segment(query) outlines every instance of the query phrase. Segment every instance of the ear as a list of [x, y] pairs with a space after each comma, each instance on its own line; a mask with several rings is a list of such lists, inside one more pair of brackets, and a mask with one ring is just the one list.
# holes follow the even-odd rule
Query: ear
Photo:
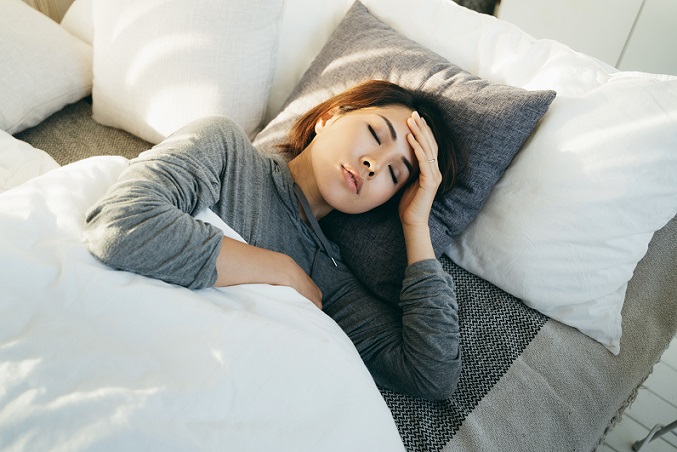
[[319, 133], [330, 124], [338, 117], [337, 113], [339, 109], [336, 107], [325, 113], [319, 118], [315, 126], [315, 133], [317, 134]]

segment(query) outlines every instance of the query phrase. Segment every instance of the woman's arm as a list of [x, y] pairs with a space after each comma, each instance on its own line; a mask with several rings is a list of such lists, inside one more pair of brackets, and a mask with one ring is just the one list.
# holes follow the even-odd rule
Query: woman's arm
[[429, 218], [432, 205], [442, 178], [437, 161], [438, 147], [431, 130], [423, 118], [415, 111], [407, 122], [412, 132], [406, 137], [413, 148], [419, 164], [419, 176], [404, 192], [399, 205], [399, 212], [403, 229], [409, 265], [419, 261], [436, 258], [430, 237]]
[[[238, 171], [239, 180], [251, 179], [257, 171], [264, 172], [261, 161], [246, 136], [235, 123], [225, 118], [211, 118], [191, 123], [139, 159], [135, 159], [106, 194], [87, 214], [85, 232], [91, 253], [110, 266], [192, 288], [255, 282], [289, 285], [316, 303], [320, 302], [319, 290], [301, 268], [288, 256], [252, 246], [224, 237], [220, 229], [195, 219], [192, 215], [219, 202], [223, 190], [244, 190], [239, 186], [229, 187], [231, 173]], [[243, 170], [253, 173], [243, 175]]]
[[334, 319], [352, 340], [378, 386], [398, 392], [433, 400], [447, 399], [455, 391], [461, 371], [460, 334], [455, 290], [451, 276], [444, 271], [439, 261], [431, 259], [417, 262], [407, 267], [398, 305], [379, 298], [367, 291], [350, 271], [340, 262], [338, 270], [321, 260], [326, 267], [321, 270], [331, 279], [332, 288], [326, 287], [324, 311]]
[[211, 286], [216, 279], [215, 263], [222, 235], [221, 230], [211, 225], [194, 219], [191, 214], [211, 205], [218, 199], [218, 180], [212, 173], [199, 172], [196, 168], [209, 168], [211, 160], [199, 153], [181, 152], [178, 148], [167, 152], [155, 150], [143, 158], [133, 161], [102, 199], [95, 204], [86, 215], [84, 233], [91, 253], [104, 263], [114, 268], [132, 272], [191, 288], [201, 288]]

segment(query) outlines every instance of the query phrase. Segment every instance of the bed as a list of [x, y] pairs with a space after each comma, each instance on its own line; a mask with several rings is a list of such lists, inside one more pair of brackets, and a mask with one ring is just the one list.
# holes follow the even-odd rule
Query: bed
[[[512, 25], [445, 0], [284, 1], [208, 3], [186, 5], [176, 1], [76, 0], [59, 26], [17, 0], [2, 2], [0, 141], [0, 450], [362, 450], [367, 451], [594, 450], [618, 419], [677, 332], [677, 77], [620, 71], [553, 41], [534, 39]], [[273, 151], [283, 129], [310, 103], [364, 77], [389, 78], [445, 91], [468, 145], [485, 151], [482, 162], [473, 154], [468, 175], [482, 163], [490, 183], [479, 186], [468, 176], [466, 189], [432, 224], [440, 261], [456, 282], [464, 366], [455, 396], [443, 401], [426, 401], [377, 388], [348, 338], [332, 320], [290, 288], [256, 285], [193, 291], [106, 267], [89, 254], [81, 236], [84, 214], [132, 159], [192, 117], [223, 112], [238, 120], [259, 147]], [[360, 253], [359, 239], [383, 240], [394, 261], [400, 258], [391, 235], [346, 238], [334, 231], [345, 255], [366, 272], [380, 270], [377, 291], [389, 292], [389, 264]], [[237, 233], [208, 210], [198, 215], [237, 239]], [[498, 99], [506, 109], [496, 112]]]

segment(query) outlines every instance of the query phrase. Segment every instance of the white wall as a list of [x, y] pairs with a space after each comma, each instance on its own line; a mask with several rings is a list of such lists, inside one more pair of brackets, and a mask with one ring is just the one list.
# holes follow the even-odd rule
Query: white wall
[[677, 0], [502, 0], [497, 13], [498, 17], [515, 24], [534, 37], [554, 39], [568, 45], [573, 49], [592, 56], [620, 69], [673, 74], [677, 76]]
[[677, 76], [677, 0], [645, 0], [637, 22], [623, 54], [619, 60], [618, 68], [624, 70], [639, 70], [648, 72], [672, 74]]

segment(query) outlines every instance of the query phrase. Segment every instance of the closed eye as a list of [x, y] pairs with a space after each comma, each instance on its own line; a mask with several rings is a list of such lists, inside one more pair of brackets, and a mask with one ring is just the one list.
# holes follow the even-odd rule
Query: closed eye
[[370, 132], [375, 140], [380, 146], [381, 142], [372, 126], [368, 124], [368, 128]]
[[389, 170], [393, 181], [396, 186], [398, 183], [397, 177], [396, 177], [392, 166], [390, 165], [388, 165]]

